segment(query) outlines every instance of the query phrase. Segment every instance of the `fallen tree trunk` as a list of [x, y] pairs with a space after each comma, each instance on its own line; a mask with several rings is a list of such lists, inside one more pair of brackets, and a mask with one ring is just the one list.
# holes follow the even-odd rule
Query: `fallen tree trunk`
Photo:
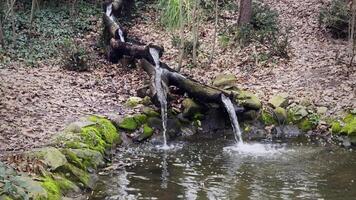
[[[161, 67], [163, 71], [162, 75], [162, 79], [167, 86], [174, 86], [187, 93], [191, 97], [196, 99], [204, 104], [208, 103], [212, 103], [221, 104], [221, 95], [229, 96], [233, 99], [233, 94], [232, 92], [213, 87], [211, 86], [205, 85], [194, 80], [186, 77], [182, 75], [176, 71], [170, 68], [165, 64], [161, 62]], [[140, 59], [138, 62], [140, 67], [142, 67], [151, 77], [155, 76], [155, 67], [149, 62], [145, 59]]]

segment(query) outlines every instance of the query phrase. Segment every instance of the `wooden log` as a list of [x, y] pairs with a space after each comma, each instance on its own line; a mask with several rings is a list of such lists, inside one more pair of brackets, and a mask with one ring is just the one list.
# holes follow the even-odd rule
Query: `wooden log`
[[[208, 103], [214, 103], [221, 104], [221, 95], [223, 94], [226, 96], [234, 97], [231, 92], [217, 88], [211, 86], [205, 85], [194, 80], [186, 77], [180, 74], [176, 71], [170, 68], [165, 64], [161, 62], [161, 67], [163, 71], [162, 78], [168, 87], [172, 85], [182, 90], [187, 93], [191, 97], [192, 97], [205, 104]], [[155, 77], [155, 70], [153, 65], [145, 59], [140, 59], [137, 64], [144, 69], [151, 77]]]

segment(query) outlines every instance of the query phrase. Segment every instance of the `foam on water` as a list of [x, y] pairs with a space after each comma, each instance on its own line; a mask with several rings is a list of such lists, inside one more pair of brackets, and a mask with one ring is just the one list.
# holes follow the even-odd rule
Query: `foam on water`
[[293, 150], [288, 150], [285, 146], [276, 144], [272, 144], [252, 143], [239, 143], [232, 146], [224, 147], [224, 151], [226, 152], [233, 153], [237, 153], [241, 155], [254, 156], [264, 156], [279, 155]]

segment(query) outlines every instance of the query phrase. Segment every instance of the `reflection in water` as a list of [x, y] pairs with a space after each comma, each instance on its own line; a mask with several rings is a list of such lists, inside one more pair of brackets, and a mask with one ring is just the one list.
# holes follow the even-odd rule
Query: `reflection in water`
[[222, 151], [227, 142], [220, 139], [216, 140], [202, 140], [186, 144], [181, 148], [162, 151], [154, 148], [138, 148], [133, 151], [123, 151], [122, 156], [128, 158], [137, 158], [133, 166], [128, 167], [114, 176], [101, 176], [102, 182], [96, 190], [91, 199], [224, 199], [353, 199], [356, 195], [356, 182], [356, 153], [336, 148], [330, 152], [321, 147], [307, 146], [295, 146], [289, 145], [280, 147], [278, 153], [254, 155], [231, 151]]
[[163, 153], [162, 162], [162, 167], [161, 184], [161, 188], [166, 189], [168, 185], [168, 178], [169, 174], [168, 170], [167, 157], [167, 153], [165, 152]]

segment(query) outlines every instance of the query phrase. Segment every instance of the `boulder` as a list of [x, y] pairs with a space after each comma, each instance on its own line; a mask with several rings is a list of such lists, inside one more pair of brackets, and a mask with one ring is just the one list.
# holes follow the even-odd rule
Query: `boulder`
[[136, 121], [138, 125], [141, 125], [147, 122], [148, 117], [144, 114], [136, 114], [133, 116]]
[[193, 100], [189, 98], [187, 98], [183, 100], [182, 104], [184, 108], [183, 113], [183, 117], [190, 118], [194, 118], [195, 115], [201, 111], [201, 107]]
[[309, 114], [306, 108], [307, 107], [305, 107], [301, 105], [296, 105], [292, 107], [288, 110], [290, 121], [293, 122], [300, 121], [301, 119], [305, 117]]
[[213, 86], [226, 89], [230, 88], [234, 86], [237, 80], [235, 75], [231, 74], [218, 74], [213, 81]]
[[274, 108], [280, 107], [285, 108], [287, 107], [289, 102], [287, 98], [283, 97], [283, 95], [275, 95], [277, 96], [274, 96], [268, 101], [269, 105], [270, 105]]
[[324, 114], [328, 111], [328, 108], [326, 107], [317, 107], [317, 114], [323, 115]]
[[278, 119], [276, 119], [279, 123], [283, 123], [287, 120], [288, 116], [287, 112], [284, 108], [280, 107], [278, 107], [274, 109], [274, 113], [276, 118]]
[[137, 129], [138, 128], [138, 124], [134, 117], [132, 116], [126, 116], [128, 117], [123, 118], [121, 122], [119, 123], [119, 127], [125, 130], [129, 131], [133, 131]]
[[144, 124], [143, 127], [142, 132], [137, 138], [133, 139], [138, 142], [141, 142], [146, 140], [152, 136], [154, 131], [153, 130], [150, 126], [147, 125], [149, 124]]
[[138, 106], [138, 105], [143, 103], [143, 98], [139, 97], [131, 97], [126, 101], [125, 105], [132, 108]]
[[231, 92], [234, 94], [236, 102], [240, 103], [238, 104], [248, 109], [252, 109], [257, 110], [261, 108], [262, 106], [262, 104], [258, 97], [254, 94], [252, 92], [240, 90], [240, 91], [235, 90]]
[[153, 109], [149, 107], [144, 107], [143, 109], [143, 113], [149, 117], [160, 117], [160, 113], [159, 113]]
[[42, 148], [29, 153], [29, 154], [38, 158], [44, 162], [44, 164], [50, 168], [50, 170], [55, 170], [60, 167], [66, 165], [68, 162], [65, 156], [57, 148], [51, 147], [44, 147], [46, 148]]

